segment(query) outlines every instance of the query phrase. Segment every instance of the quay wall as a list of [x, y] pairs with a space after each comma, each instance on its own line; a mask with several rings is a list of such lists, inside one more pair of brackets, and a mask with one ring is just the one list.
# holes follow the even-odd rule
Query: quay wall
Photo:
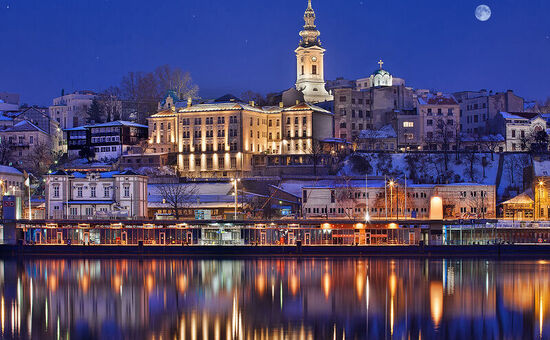
[[32, 257], [69, 258], [155, 258], [170, 257], [193, 258], [247, 258], [270, 257], [400, 257], [436, 258], [459, 257], [494, 258], [520, 258], [531, 259], [550, 258], [550, 244], [540, 244], [506, 245], [464, 245], [442, 246], [437, 245], [425, 246], [395, 246], [391, 245], [381, 246], [333, 246], [218, 246], [189, 245], [185, 246], [134, 246], [112, 245], [91, 246], [79, 245], [0, 245], [0, 258], [13, 257], [28, 258]]

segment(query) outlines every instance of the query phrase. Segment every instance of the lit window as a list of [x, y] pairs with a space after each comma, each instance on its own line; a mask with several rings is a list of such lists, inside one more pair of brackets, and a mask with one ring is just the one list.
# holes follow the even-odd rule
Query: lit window
[[403, 122], [403, 127], [407, 128], [411, 128], [414, 127], [414, 122]]

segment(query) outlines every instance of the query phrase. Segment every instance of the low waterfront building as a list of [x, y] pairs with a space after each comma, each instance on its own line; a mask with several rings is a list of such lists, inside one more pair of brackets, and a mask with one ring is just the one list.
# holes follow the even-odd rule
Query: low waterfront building
[[323, 179], [312, 185], [306, 185], [302, 188], [303, 216], [307, 218], [335, 218], [355, 220], [366, 220], [367, 212], [370, 219], [398, 219], [403, 218], [434, 219], [437, 214], [431, 208], [436, 204], [441, 212], [443, 219], [455, 219], [478, 218], [483, 219], [496, 217], [496, 211], [495, 207], [496, 193], [495, 186], [472, 183], [444, 184], [417, 184], [409, 183], [405, 186], [404, 181], [391, 181], [385, 182], [383, 177], [371, 177], [368, 182], [368, 194], [365, 186], [366, 182], [364, 178]]
[[45, 188], [46, 204], [46, 215], [48, 219], [88, 219], [133, 218], [145, 218], [147, 214], [147, 177], [128, 170], [129, 171], [97, 172], [84, 173], [76, 172], [70, 173], [63, 171], [57, 171], [47, 176]]

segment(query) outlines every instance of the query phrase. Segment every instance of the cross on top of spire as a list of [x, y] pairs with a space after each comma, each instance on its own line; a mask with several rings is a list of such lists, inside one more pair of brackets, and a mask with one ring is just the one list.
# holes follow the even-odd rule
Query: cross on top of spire
[[380, 61], [378, 63], [380, 67], [381, 70], [382, 68], [384, 63], [381, 58]]

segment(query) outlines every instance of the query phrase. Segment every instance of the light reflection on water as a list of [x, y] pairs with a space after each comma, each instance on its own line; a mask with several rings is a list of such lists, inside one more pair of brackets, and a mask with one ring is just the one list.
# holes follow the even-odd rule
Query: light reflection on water
[[541, 261], [409, 260], [362, 259], [340, 260], [310, 259], [302, 260], [265, 260], [56, 260], [0, 261], [0, 317], [2, 338], [36, 338], [83, 339], [106, 338], [151, 339], [430, 339], [550, 339], [550, 324], [547, 317], [550, 298], [550, 263]]

